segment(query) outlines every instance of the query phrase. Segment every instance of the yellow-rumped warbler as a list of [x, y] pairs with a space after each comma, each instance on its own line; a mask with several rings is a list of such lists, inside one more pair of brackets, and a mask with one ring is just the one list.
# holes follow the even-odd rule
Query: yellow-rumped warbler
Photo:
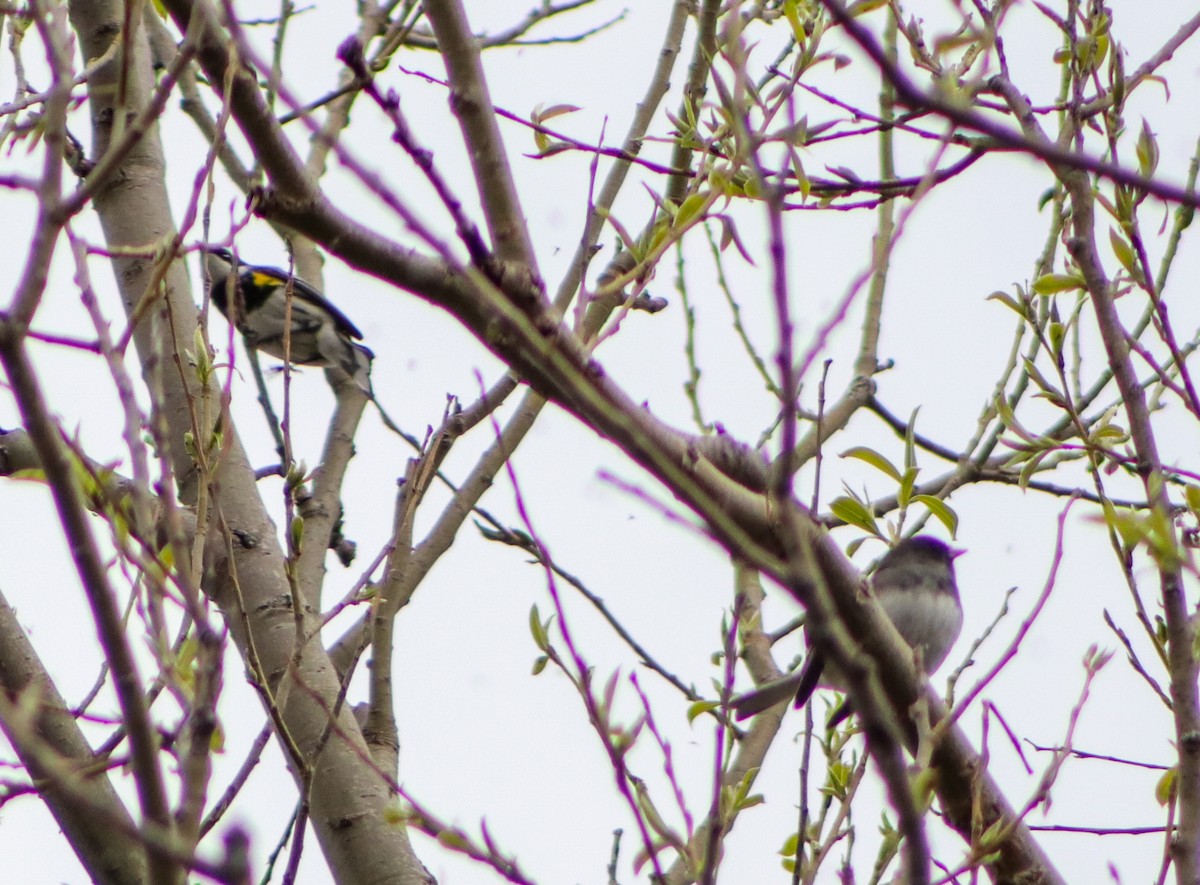
[[[923, 665], [927, 672], [933, 673], [946, 658], [962, 628], [963, 614], [952, 561], [963, 552], [949, 547], [938, 539], [928, 536], [917, 536], [902, 541], [882, 558], [871, 578], [871, 585], [880, 604], [900, 634], [910, 646], [921, 649]], [[800, 670], [735, 698], [732, 705], [739, 720], [774, 706], [794, 695], [796, 708], [802, 706], [820, 684], [844, 691], [845, 682], [841, 674], [829, 667], [820, 654], [812, 649]], [[830, 718], [829, 725], [836, 725], [852, 712], [847, 701]]]
[[[289, 359], [294, 364], [338, 368], [350, 376], [364, 393], [373, 397], [370, 381], [372, 351], [356, 341], [362, 338], [361, 332], [345, 315], [310, 284], [277, 268], [247, 265], [241, 262], [226, 248], [205, 247], [204, 266], [211, 283], [211, 300], [225, 317], [242, 333], [248, 346], [280, 359]], [[285, 355], [285, 325], [289, 285], [291, 290], [290, 327]], [[234, 297], [229, 297], [232, 284]]]

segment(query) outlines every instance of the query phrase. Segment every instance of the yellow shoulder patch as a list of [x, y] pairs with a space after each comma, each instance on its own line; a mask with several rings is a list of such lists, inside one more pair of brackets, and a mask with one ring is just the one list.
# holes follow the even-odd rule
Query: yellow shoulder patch
[[263, 288], [282, 284], [286, 284], [286, 280], [280, 279], [277, 275], [263, 271], [256, 270], [251, 273], [251, 281], [254, 286]]

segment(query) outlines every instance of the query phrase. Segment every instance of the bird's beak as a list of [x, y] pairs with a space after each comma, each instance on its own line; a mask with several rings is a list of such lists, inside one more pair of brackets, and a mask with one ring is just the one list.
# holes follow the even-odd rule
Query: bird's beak
[[952, 560], [957, 558], [967, 552], [965, 548], [955, 548], [951, 547], [953, 548], [949, 548], [950, 555]]

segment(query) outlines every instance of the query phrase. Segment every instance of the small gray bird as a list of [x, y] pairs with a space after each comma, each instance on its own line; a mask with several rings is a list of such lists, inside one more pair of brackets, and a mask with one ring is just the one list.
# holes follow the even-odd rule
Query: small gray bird
[[[917, 536], [902, 541], [882, 558], [871, 579], [871, 585], [880, 604], [900, 634], [910, 646], [921, 648], [925, 670], [931, 674], [942, 664], [961, 631], [963, 615], [952, 561], [964, 551], [950, 548], [940, 540], [929, 536]], [[786, 677], [763, 685], [734, 699], [732, 706], [739, 721], [767, 709], [794, 695], [796, 707], [802, 707], [819, 684], [844, 691], [845, 683], [841, 674], [829, 668], [820, 653], [814, 650], [810, 652], [802, 667]], [[847, 701], [835, 711], [828, 724], [833, 726], [845, 719], [852, 711]]]
[[[356, 342], [363, 337], [358, 328], [311, 284], [276, 268], [248, 265], [240, 262], [228, 249], [212, 247], [204, 249], [204, 265], [211, 283], [211, 300], [225, 317], [242, 333], [248, 346], [280, 359], [289, 357], [293, 364], [339, 368], [353, 379], [362, 391], [372, 398], [370, 375], [373, 352]], [[291, 291], [289, 349], [285, 355], [285, 323], [288, 308], [287, 297], [289, 284]]]

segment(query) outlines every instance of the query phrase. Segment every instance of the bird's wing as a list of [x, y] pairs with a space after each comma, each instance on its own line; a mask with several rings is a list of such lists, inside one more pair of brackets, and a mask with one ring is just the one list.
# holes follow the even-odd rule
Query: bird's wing
[[796, 691], [794, 707], [800, 708], [807, 702], [817, 687], [824, 668], [823, 656], [811, 649], [800, 671]]
[[751, 691], [734, 698], [731, 705], [738, 720], [743, 720], [795, 697], [798, 707], [811, 695], [818, 683], [823, 667], [823, 662], [820, 656], [814, 652], [809, 654], [800, 670], [774, 681], [766, 683]]
[[786, 701], [794, 696], [801, 674], [794, 673], [785, 677], [762, 685], [733, 699], [731, 705], [738, 720], [743, 720]]
[[[338, 329], [351, 338], [361, 340], [363, 336], [361, 332], [346, 315], [324, 296], [311, 284], [299, 277], [293, 276], [292, 281], [293, 294], [296, 299], [310, 303], [328, 313], [333, 319]], [[276, 285], [286, 282], [286, 277], [281, 278], [277, 271], [263, 267], [247, 267], [243, 271], [251, 275], [251, 282], [259, 286]]]

